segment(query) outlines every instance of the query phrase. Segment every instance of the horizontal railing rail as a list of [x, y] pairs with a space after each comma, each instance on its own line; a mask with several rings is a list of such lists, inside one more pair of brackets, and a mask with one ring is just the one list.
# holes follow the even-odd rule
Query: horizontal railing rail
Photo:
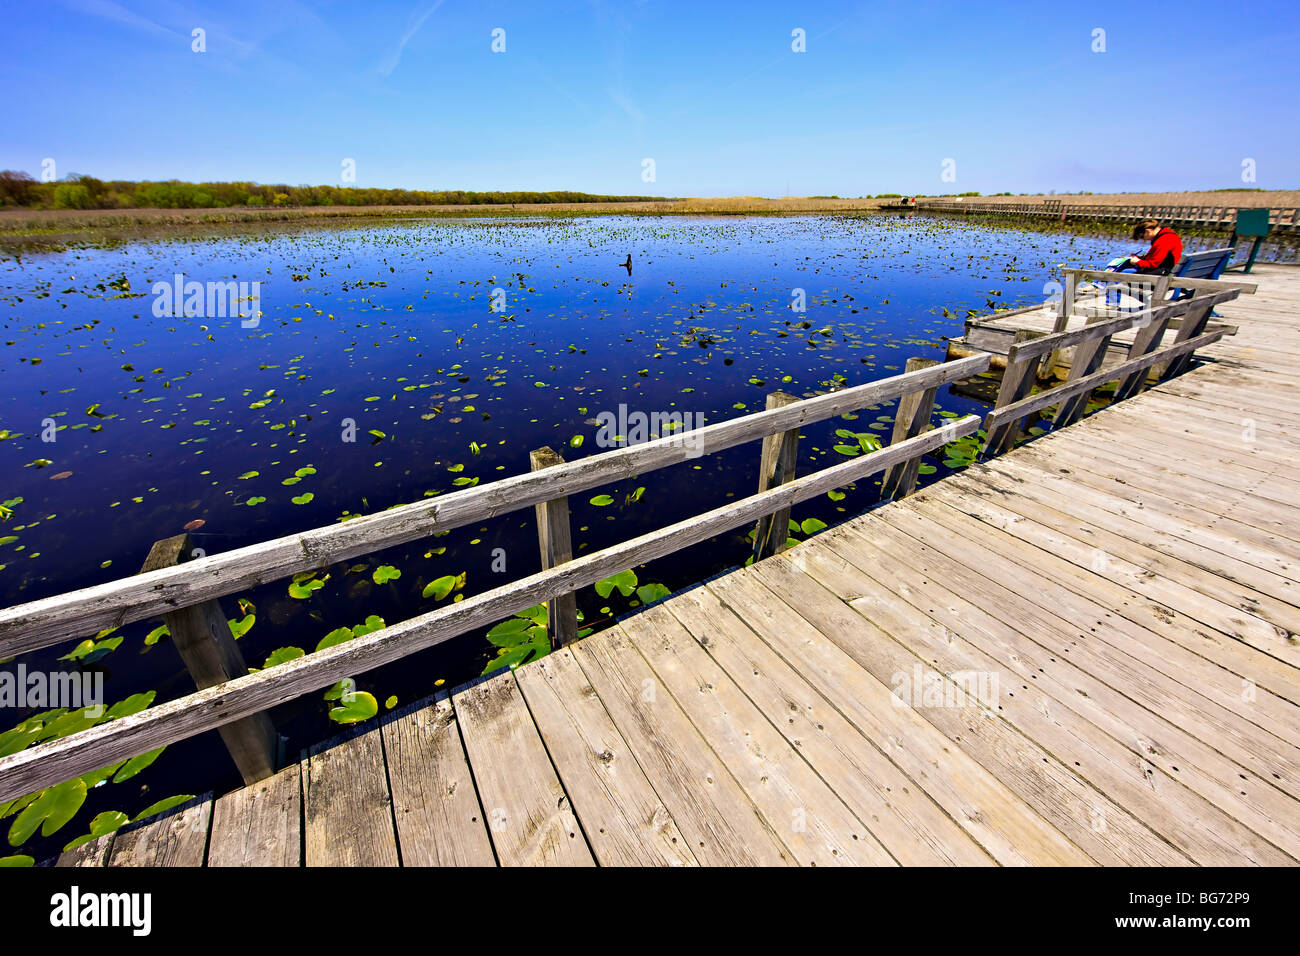
[[1240, 293], [1255, 294], [1259, 284], [1228, 279], [1187, 278], [1174, 275], [1165, 275], [1122, 272], [1081, 268], [1063, 268], [1059, 270], [1065, 275], [1072, 275], [1079, 279], [1116, 283], [1131, 283], [1158, 286], [1162, 279], [1167, 279], [1169, 288], [1183, 288], [1196, 291], [1223, 291], [1235, 289]]
[[607, 451], [572, 462], [522, 474], [333, 525], [283, 537], [0, 610], [0, 660], [214, 599], [248, 588], [546, 502], [898, 398], [909, 393], [972, 377], [988, 369], [989, 356], [974, 356], [836, 391], [640, 444]]
[[[967, 416], [888, 447], [799, 478], [703, 514], [551, 568], [386, 628], [248, 675], [237, 677], [131, 715], [0, 758], [0, 801], [8, 800], [251, 716], [283, 702], [394, 661], [626, 569], [660, 557], [923, 455], [974, 432], [980, 425], [978, 416]], [[940, 381], [988, 367], [987, 355], [980, 362], [951, 362], [907, 376], [906, 391], [915, 390], [917, 380]], [[793, 405], [779, 410], [799, 414]], [[764, 422], [788, 420], [770, 415]]]

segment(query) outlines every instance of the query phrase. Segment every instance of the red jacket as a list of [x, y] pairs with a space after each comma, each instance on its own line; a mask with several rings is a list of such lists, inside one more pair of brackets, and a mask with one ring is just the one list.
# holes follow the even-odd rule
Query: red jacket
[[1162, 272], [1170, 272], [1182, 258], [1182, 243], [1177, 233], [1164, 226], [1157, 233], [1149, 250], [1141, 256], [1133, 259], [1132, 264], [1141, 270], [1158, 270]]

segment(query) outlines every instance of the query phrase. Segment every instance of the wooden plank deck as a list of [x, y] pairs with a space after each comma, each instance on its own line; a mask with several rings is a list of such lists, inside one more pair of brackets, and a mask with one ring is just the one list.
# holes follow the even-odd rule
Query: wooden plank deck
[[1160, 865], [1295, 864], [1300, 858], [1300, 431], [1288, 413], [1300, 386], [1300, 268], [1258, 267], [1259, 292], [1220, 309], [1241, 330], [1204, 353], [1215, 360], [1124, 403], [820, 534], [787, 552], [680, 593], [530, 665], [386, 715], [378, 723], [309, 750], [300, 763], [253, 787], [211, 798], [65, 854], [64, 865], [535, 864], [580, 865]]

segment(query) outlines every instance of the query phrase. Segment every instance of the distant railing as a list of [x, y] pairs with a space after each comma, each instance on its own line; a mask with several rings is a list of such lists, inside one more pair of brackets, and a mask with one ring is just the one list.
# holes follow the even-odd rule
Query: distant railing
[[[1176, 226], [1231, 230], [1235, 225], [1238, 206], [1132, 204], [1102, 204], [1066, 203], [1060, 200], [1046, 200], [1031, 202], [1004, 202], [947, 198], [929, 198], [916, 200], [917, 210], [971, 214], [1027, 215], [1060, 220], [1117, 221], [1135, 222], [1147, 217], [1159, 219], [1163, 223]], [[1274, 232], [1293, 232], [1300, 228], [1300, 208], [1290, 207], [1270, 210], [1270, 229]]]
[[[785, 543], [789, 509], [795, 504], [884, 470], [884, 495], [899, 498], [913, 490], [921, 456], [978, 430], [979, 417], [968, 416], [928, 430], [936, 388], [987, 371], [991, 358], [986, 354], [944, 363], [912, 360], [904, 374], [802, 400], [779, 392], [768, 396], [768, 410], [566, 463], [548, 448], [534, 452], [531, 472], [346, 522], [192, 560], [187, 534], [156, 542], [139, 575], [0, 610], [0, 659], [162, 614], [199, 691], [0, 759], [0, 802], [218, 728], [246, 782], [264, 778], [276, 768], [276, 736], [264, 710], [548, 601], [556, 644], [572, 638], [573, 619], [558, 602], [579, 588], [751, 522], [757, 522], [755, 557], [774, 553]], [[414, 618], [249, 675], [217, 599], [246, 588], [529, 507], [538, 508], [543, 571]], [[727, 448], [764, 438], [758, 493], [691, 519], [575, 559], [568, 541], [567, 496]], [[900, 398], [890, 446], [803, 477], [794, 477], [794, 452], [801, 426]]]

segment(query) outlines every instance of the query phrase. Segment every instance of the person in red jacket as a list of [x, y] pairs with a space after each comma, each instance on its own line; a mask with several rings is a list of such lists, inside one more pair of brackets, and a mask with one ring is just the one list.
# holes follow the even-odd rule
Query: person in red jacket
[[1161, 227], [1157, 219], [1148, 218], [1143, 220], [1133, 228], [1132, 239], [1141, 239], [1150, 242], [1150, 248], [1141, 256], [1129, 256], [1127, 262], [1120, 265], [1119, 269], [1134, 268], [1139, 274], [1158, 274], [1167, 275], [1171, 273], [1182, 257], [1182, 246], [1181, 239], [1175, 231], [1167, 227]]

